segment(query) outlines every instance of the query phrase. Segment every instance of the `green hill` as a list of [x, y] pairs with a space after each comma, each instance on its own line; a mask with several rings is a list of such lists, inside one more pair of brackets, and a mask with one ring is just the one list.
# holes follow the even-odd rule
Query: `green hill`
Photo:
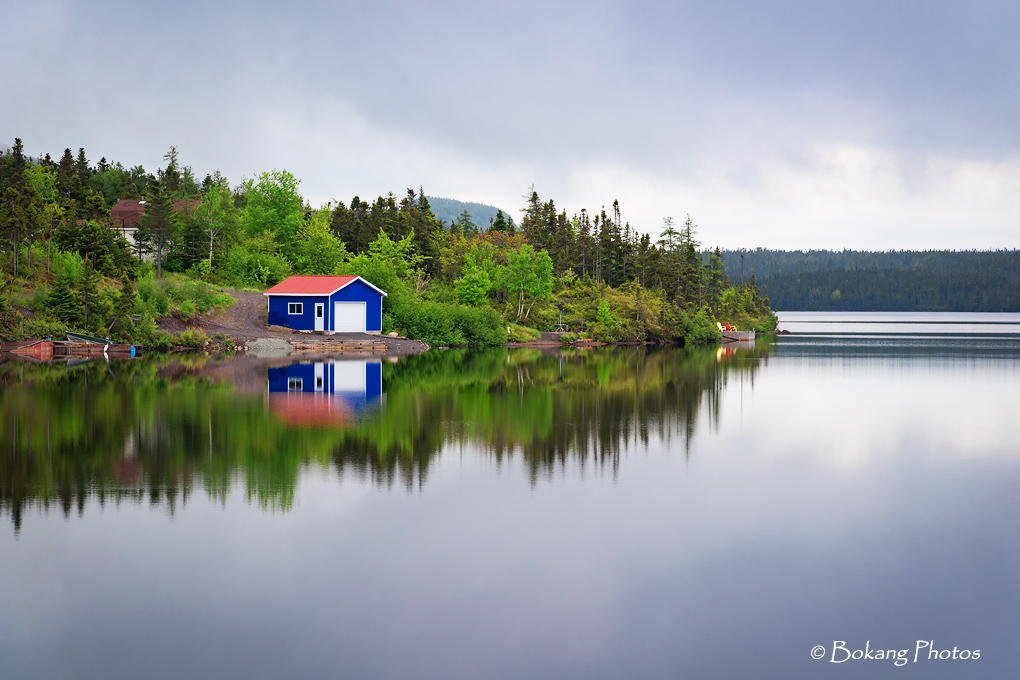
[[[495, 220], [498, 208], [489, 205], [473, 202], [460, 201], [448, 198], [427, 196], [433, 214], [448, 226], [455, 221], [460, 214], [466, 209], [474, 222], [481, 229], [487, 229], [490, 223], [490, 219]], [[516, 224], [507, 210], [502, 211], [506, 219], [512, 223]]]

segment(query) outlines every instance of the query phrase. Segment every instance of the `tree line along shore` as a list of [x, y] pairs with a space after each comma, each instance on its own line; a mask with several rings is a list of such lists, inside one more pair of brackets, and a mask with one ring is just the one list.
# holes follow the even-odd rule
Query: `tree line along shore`
[[[129, 169], [104, 157], [93, 165], [83, 149], [29, 158], [18, 138], [0, 157], [0, 253], [0, 337], [11, 340], [77, 331], [155, 348], [205, 344], [201, 330], [175, 337], [160, 329], [160, 320], [173, 316], [185, 323], [234, 301], [224, 289], [264, 290], [293, 274], [358, 274], [386, 292], [382, 328], [433, 345], [494, 345], [533, 339], [538, 331], [560, 331], [564, 341], [706, 343], [718, 339], [717, 320], [726, 320], [740, 330], [775, 331], [776, 316], [752, 279], [732, 284], [719, 250], [704, 255], [694, 221], [665, 219], [660, 240], [638, 232], [622, 218], [620, 206], [570, 216], [530, 188], [518, 223], [500, 211], [485, 225], [476, 225], [466, 211], [450, 222], [436, 218], [422, 190], [311, 207], [299, 193], [300, 181], [286, 170], [271, 170], [233, 185], [217, 171], [200, 179], [172, 146], [163, 159], [167, 164], [151, 173], [138, 166]], [[119, 205], [142, 206], [136, 229], [110, 213]]]
[[1020, 312], [1020, 250], [958, 251], [943, 250], [878, 252], [843, 250], [779, 251], [759, 249], [722, 251], [723, 261], [736, 278], [756, 276], [757, 283], [776, 309], [808, 311], [902, 311], [991, 312]]

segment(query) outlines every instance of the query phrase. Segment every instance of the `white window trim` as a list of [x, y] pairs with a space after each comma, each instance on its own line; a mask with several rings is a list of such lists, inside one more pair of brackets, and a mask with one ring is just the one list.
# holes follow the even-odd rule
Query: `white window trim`
[[303, 378], [297, 377], [288, 377], [288, 392], [303, 392]]
[[[303, 315], [303, 302], [289, 302], [288, 305], [288, 315]], [[296, 308], [297, 311], [291, 311]]]

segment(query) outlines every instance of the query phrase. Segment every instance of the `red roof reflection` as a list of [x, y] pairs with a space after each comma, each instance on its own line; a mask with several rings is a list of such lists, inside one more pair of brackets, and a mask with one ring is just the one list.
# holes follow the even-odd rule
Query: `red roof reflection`
[[343, 399], [324, 394], [288, 393], [272, 393], [268, 395], [270, 412], [292, 426], [307, 427], [333, 427], [350, 425], [354, 420], [353, 408]]

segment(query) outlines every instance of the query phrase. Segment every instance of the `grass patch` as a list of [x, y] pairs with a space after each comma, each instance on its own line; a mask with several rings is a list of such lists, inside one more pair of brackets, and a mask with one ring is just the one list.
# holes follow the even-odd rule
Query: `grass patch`
[[535, 329], [515, 324], [509, 324], [508, 339], [509, 342], [520, 343], [534, 341], [541, 339], [541, 332]]

